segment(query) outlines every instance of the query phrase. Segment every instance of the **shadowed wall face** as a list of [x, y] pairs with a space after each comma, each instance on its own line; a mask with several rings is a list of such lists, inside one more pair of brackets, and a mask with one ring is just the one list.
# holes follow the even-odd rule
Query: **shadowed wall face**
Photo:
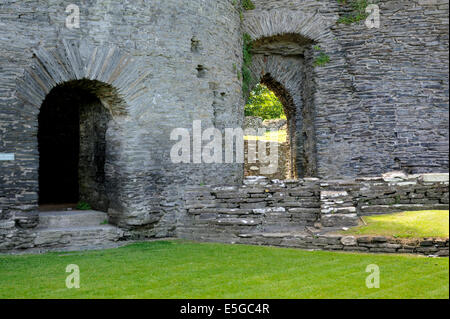
[[40, 157], [39, 162], [39, 204], [51, 204], [74, 203], [81, 201], [88, 203], [92, 208], [106, 211], [108, 207], [108, 199], [105, 193], [105, 173], [104, 169], [105, 161], [106, 143], [105, 136], [110, 115], [96, 96], [81, 89], [66, 87], [57, 87], [51, 91], [43, 103], [39, 117], [39, 127], [38, 136]]

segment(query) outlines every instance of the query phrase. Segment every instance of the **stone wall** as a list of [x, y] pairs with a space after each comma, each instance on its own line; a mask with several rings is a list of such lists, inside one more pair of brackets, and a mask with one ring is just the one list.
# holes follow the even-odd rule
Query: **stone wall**
[[170, 134], [175, 127], [192, 128], [192, 120], [203, 120], [203, 127], [241, 127], [243, 120], [243, 101], [240, 82], [233, 67], [243, 61], [239, 12], [229, 0], [194, 0], [190, 1], [160, 0], [139, 2], [105, 1], [71, 1], [80, 6], [80, 29], [65, 28], [67, 1], [52, 1], [45, 5], [37, 1], [8, 1], [0, 3], [0, 153], [15, 153], [15, 161], [0, 161], [0, 205], [3, 220], [15, 221], [18, 228], [37, 225], [38, 185], [38, 171], [37, 118], [42, 101], [53, 88], [64, 83], [75, 82], [80, 88], [96, 95], [113, 115], [106, 132], [106, 155], [105, 171], [109, 202], [109, 215], [120, 227], [137, 229], [148, 236], [170, 235], [175, 225], [175, 212], [170, 198], [178, 198], [177, 188], [196, 183], [221, 184], [239, 184], [243, 180], [243, 164], [211, 165], [171, 164], [170, 150], [175, 141], [170, 141]]
[[[245, 156], [244, 175], [245, 177], [252, 176], [264, 176], [270, 179], [278, 179], [282, 180], [286, 179], [290, 177], [291, 171], [290, 148], [288, 143], [269, 142], [265, 142], [265, 150], [267, 155], [270, 155], [271, 144], [273, 143], [277, 149], [278, 159], [277, 163], [264, 162], [257, 158], [250, 163], [248, 153], [250, 148], [255, 151], [259, 149], [258, 142], [253, 140], [252, 142], [246, 140], [244, 143], [244, 158]], [[271, 173], [264, 174], [262, 169], [269, 169]]]
[[376, 213], [385, 214], [396, 212], [422, 210], [449, 210], [449, 174], [430, 174], [409, 176], [399, 173], [390, 173], [378, 178], [363, 178], [352, 180], [343, 180], [325, 181], [312, 178], [300, 180], [270, 181], [264, 177], [249, 177], [244, 182], [244, 186], [218, 187], [202, 186], [190, 188], [184, 195], [184, 212], [178, 221], [177, 236], [190, 239], [232, 242], [251, 234], [270, 233], [304, 232], [309, 230], [326, 232], [359, 225], [359, 216]]
[[242, 187], [226, 187], [212, 188], [205, 186], [190, 188], [185, 194], [185, 211], [178, 220], [177, 237], [193, 240], [262, 245], [341, 251], [354, 251], [380, 253], [411, 253], [427, 255], [448, 256], [449, 248], [448, 239], [433, 238], [408, 240], [377, 236], [348, 236], [335, 233], [343, 228], [359, 225], [359, 216], [375, 213], [379, 214], [415, 210], [449, 209], [449, 174], [406, 175], [398, 172], [386, 174], [381, 177], [350, 180], [321, 181], [317, 179], [308, 179], [297, 181], [271, 181], [263, 177], [252, 177], [245, 180]]
[[322, 210], [321, 214], [322, 225], [326, 227], [347, 226], [357, 225], [357, 216], [392, 213], [405, 211], [426, 210], [448, 210], [449, 204], [449, 179], [448, 174], [437, 174], [407, 175], [401, 172], [386, 173], [382, 177], [370, 178], [359, 178], [351, 180], [324, 181], [321, 185], [321, 192]]
[[[390, 173], [378, 178], [363, 178], [352, 180], [340, 180], [326, 181], [313, 178], [298, 180], [270, 180], [265, 177], [247, 177], [242, 186], [190, 186], [171, 200], [179, 205], [173, 231], [173, 237], [191, 240], [280, 246], [313, 249], [398, 253], [418, 253], [422, 254], [448, 256], [448, 239], [423, 239], [405, 240], [376, 236], [372, 237], [364, 236], [357, 237], [335, 234], [345, 227], [358, 226], [360, 216], [375, 213], [388, 213], [415, 210], [449, 210], [449, 174], [430, 174], [409, 176], [399, 173]], [[15, 222], [10, 220], [1, 220], [0, 225], [0, 251], [36, 248], [36, 231], [32, 229], [17, 228]], [[128, 230], [124, 232], [123, 239], [143, 239], [147, 236], [138, 230]], [[155, 237], [167, 237], [166, 233], [156, 233]], [[165, 201], [166, 207], [172, 207]]]
[[[15, 161], [0, 161], [0, 218], [7, 227], [13, 224], [17, 231], [37, 226], [38, 170], [37, 120], [42, 101], [54, 87], [74, 81], [80, 88], [96, 95], [112, 115], [106, 133], [105, 175], [109, 199], [109, 217], [117, 224], [142, 236], [173, 236], [183, 211], [182, 193], [190, 185], [241, 185], [243, 177], [243, 164], [173, 164], [170, 159], [171, 142], [170, 135], [174, 128], [192, 128], [192, 120], [203, 120], [203, 128], [214, 126], [220, 129], [241, 127], [244, 119], [241, 69], [243, 33], [248, 33], [257, 45], [252, 67], [256, 84], [262, 77], [280, 93], [293, 113], [288, 122], [299, 175], [326, 179], [378, 175], [389, 170], [402, 170], [411, 173], [448, 171], [449, 134], [448, 127], [448, 0], [380, 0], [381, 24], [380, 29], [368, 29], [363, 22], [350, 25], [337, 24], [337, 19], [351, 9], [333, 0], [253, 0], [256, 8], [241, 15], [233, 0], [160, 0], [135, 2], [109, 1], [72, 1], [81, 7], [80, 29], [70, 29], [65, 26], [67, 1], [54, 0], [45, 5], [40, 1], [9, 0], [0, 4], [0, 153], [15, 153]], [[330, 57], [329, 63], [318, 68], [313, 64], [320, 51], [312, 49], [317, 45]]]
[[320, 250], [369, 253], [379, 253], [388, 254], [392, 253], [399, 254], [416, 254], [437, 257], [449, 257], [449, 239], [429, 238], [410, 240], [404, 240], [379, 236], [361, 236], [357, 237], [334, 234], [300, 233], [293, 233], [285, 232], [283, 233], [259, 233], [242, 235], [233, 243], [252, 245], [263, 245], [304, 249], [311, 250]]
[[[448, 0], [427, 1], [415, 0], [378, 0], [381, 17], [380, 28], [368, 29], [363, 22], [348, 25], [335, 23], [339, 17], [351, 12], [350, 6], [344, 6], [333, 0], [325, 1], [254, 0], [256, 9], [245, 13], [244, 29], [254, 40], [265, 39], [284, 34], [300, 34], [311, 40], [329, 56], [330, 60], [325, 66], [312, 68], [308, 59], [313, 60], [320, 53], [310, 49], [304, 52], [305, 79], [301, 79], [287, 71], [277, 79], [295, 98], [300, 83], [304, 85], [303, 96], [297, 104], [297, 108], [306, 107], [307, 111], [298, 122], [297, 130], [307, 135], [299, 143], [299, 153], [305, 158], [297, 161], [317, 161], [308, 165], [317, 167], [316, 176], [323, 178], [336, 178], [375, 175], [398, 169], [414, 173], [448, 171], [448, 101], [448, 49]], [[256, 57], [255, 78], [260, 79], [260, 60]], [[277, 53], [268, 57], [268, 61], [277, 57]], [[302, 155], [302, 147], [309, 151]], [[305, 125], [314, 128], [305, 130]]]
[[313, 226], [320, 216], [319, 183], [318, 179], [308, 179], [300, 181], [280, 181], [270, 182], [266, 177], [248, 177], [244, 182], [244, 186], [219, 187], [213, 188], [207, 186], [193, 187], [186, 190], [184, 197], [184, 206], [185, 212], [178, 221], [177, 233], [178, 237], [190, 239], [232, 242], [244, 234], [263, 232], [286, 231], [301, 231], [307, 226]]

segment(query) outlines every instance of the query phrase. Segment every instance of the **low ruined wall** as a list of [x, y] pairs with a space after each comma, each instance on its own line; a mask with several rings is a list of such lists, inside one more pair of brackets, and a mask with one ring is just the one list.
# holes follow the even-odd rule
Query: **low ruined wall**
[[428, 256], [449, 257], [449, 239], [443, 239], [431, 238], [408, 240], [397, 239], [380, 236], [364, 236], [358, 237], [335, 234], [291, 233], [258, 233], [254, 234], [241, 235], [235, 243], [253, 245], [262, 245], [297, 248], [312, 250], [343, 251], [348, 251], [368, 253], [385, 253], [408, 254], [418, 254]]
[[[405, 242], [396, 238], [368, 237], [354, 237], [335, 234], [344, 227], [350, 227], [358, 224], [360, 216], [414, 210], [449, 210], [449, 174], [405, 175], [401, 173], [389, 173], [381, 177], [326, 181], [313, 178], [297, 180], [270, 180], [265, 177], [247, 177], [242, 186], [231, 186], [213, 187], [205, 185], [201, 186], [190, 186], [175, 196], [179, 199], [168, 200], [165, 209], [177, 210], [175, 220], [167, 220], [165, 226], [173, 229], [174, 237], [192, 240], [293, 247], [310, 249], [343, 250], [394, 253], [416, 253], [430, 255], [448, 256], [448, 239], [424, 239]], [[0, 211], [0, 216], [4, 217], [0, 222], [0, 251], [34, 248], [35, 229], [22, 224], [19, 217], [7, 216]], [[137, 234], [146, 232], [138, 227], [132, 231]], [[153, 237], [158, 237], [158, 227], [155, 227]]]
[[391, 238], [371, 237], [358, 238], [332, 234], [344, 227], [358, 226], [361, 215], [380, 214], [416, 210], [448, 210], [449, 190], [448, 174], [405, 175], [401, 173], [389, 173], [381, 177], [344, 180], [325, 181], [313, 178], [293, 181], [271, 181], [263, 177], [248, 177], [242, 186], [212, 188], [207, 186], [192, 187], [184, 193], [184, 212], [178, 221], [177, 236], [185, 239], [234, 243], [286, 246], [313, 249], [342, 250], [395, 253], [410, 253], [448, 255], [448, 240], [432, 239], [411, 241], [407, 242]]
[[318, 179], [307, 179], [299, 181], [284, 181], [270, 182], [266, 177], [250, 177], [245, 180], [243, 187], [225, 187], [211, 188], [207, 186], [193, 187], [185, 191], [185, 205], [186, 213], [180, 221], [177, 229], [179, 237], [196, 240], [208, 240], [226, 242], [232, 242], [244, 234], [262, 232], [295, 231], [300, 231], [307, 226], [312, 226], [318, 221], [320, 214], [319, 188], [320, 184]]
[[325, 181], [321, 183], [321, 198], [322, 206], [321, 217], [322, 225], [326, 227], [347, 226], [354, 226], [357, 222], [357, 216], [392, 213], [406, 211], [429, 210], [447, 210], [449, 206], [449, 174], [406, 175], [400, 172], [386, 173], [382, 177], [366, 178], [360, 178], [352, 180], [345, 180]]

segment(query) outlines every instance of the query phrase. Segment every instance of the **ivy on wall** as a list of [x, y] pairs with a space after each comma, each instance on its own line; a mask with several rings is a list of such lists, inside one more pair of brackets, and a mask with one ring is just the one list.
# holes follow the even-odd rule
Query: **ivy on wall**
[[242, 22], [244, 18], [243, 11], [243, 10], [247, 10], [246, 11], [255, 9], [255, 7], [254, 3], [250, 0], [233, 0], [232, 4], [238, 9], [241, 21]]
[[353, 11], [350, 13], [340, 17], [337, 22], [337, 23], [348, 24], [352, 24], [366, 19], [369, 15], [365, 10], [369, 4], [368, 0], [337, 0], [340, 4], [345, 5], [349, 5]]
[[252, 80], [252, 75], [250, 69], [252, 61], [252, 55], [251, 51], [252, 47], [252, 40], [250, 35], [245, 33], [243, 36], [243, 54], [242, 77], [242, 88], [244, 96], [245, 97], [249, 91]]
[[255, 6], [251, 0], [242, 0], [242, 7], [246, 10], [251, 10], [255, 9]]
[[330, 58], [323, 50], [320, 46], [316, 45], [312, 48], [316, 51], [319, 51], [319, 53], [316, 57], [314, 61], [314, 66], [318, 67], [326, 65], [329, 61], [330, 63]]
[[[250, 35], [245, 33], [243, 36], [243, 62], [241, 71], [237, 71], [238, 79], [242, 80], [242, 90], [245, 99], [249, 91], [251, 82], [252, 82], [252, 77], [250, 69], [252, 61], [252, 56], [251, 52], [252, 46], [252, 40]], [[252, 10], [256, 8], [252, 0], [233, 0], [233, 5], [235, 6], [239, 5], [239, 11], [241, 22], [243, 21], [243, 10]], [[233, 64], [234, 69], [238, 68]]]

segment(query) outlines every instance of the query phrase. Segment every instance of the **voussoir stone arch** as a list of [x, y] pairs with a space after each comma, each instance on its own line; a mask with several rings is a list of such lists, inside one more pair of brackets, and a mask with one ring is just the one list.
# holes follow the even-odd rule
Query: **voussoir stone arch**
[[318, 13], [308, 13], [300, 11], [278, 10], [273, 10], [269, 11], [247, 11], [245, 14], [244, 32], [250, 35], [253, 40], [287, 34], [296, 34], [316, 42], [325, 42], [334, 40], [331, 34], [330, 27], [336, 23], [334, 19], [324, 17]]
[[[300, 11], [278, 10], [271, 10], [269, 11], [247, 11], [245, 15], [244, 32], [250, 36], [252, 40], [256, 43], [264, 39], [289, 36], [293, 39], [297, 38], [302, 44], [313, 43], [319, 44], [324, 50], [336, 51], [336, 42], [330, 28], [336, 23], [335, 19], [324, 17], [318, 13], [309, 13]], [[270, 73], [273, 79], [282, 84], [291, 95], [296, 105], [301, 107], [301, 95], [299, 91], [303, 76], [304, 70], [295, 65], [296, 63], [295, 59], [281, 58], [278, 54], [266, 56], [255, 54], [250, 69], [253, 75], [251, 80], [250, 87], [253, 88], [265, 74]], [[341, 57], [330, 62], [330, 64], [338, 63], [341, 59]], [[284, 55], [281, 51], [279, 55]]]
[[[267, 39], [277, 40], [277, 38], [288, 37], [296, 41], [300, 41], [302, 45], [312, 43], [319, 46], [325, 52], [329, 55], [330, 60], [327, 64], [327, 69], [316, 69], [312, 70], [315, 76], [328, 78], [328, 79], [341, 77], [347, 74], [347, 70], [340, 70], [346, 61], [340, 44], [336, 41], [336, 37], [333, 33], [332, 28], [336, 23], [338, 17], [326, 17], [317, 12], [313, 13], [309, 12], [280, 9], [281, 10], [257, 11], [258, 10], [246, 11], [244, 18], [244, 33], [248, 34], [256, 45], [262, 40]], [[329, 72], [333, 67], [336, 72]]]
[[303, 73], [300, 65], [298, 65], [298, 60], [274, 55], [269, 56], [256, 55], [253, 58], [250, 70], [252, 74], [252, 81], [250, 87], [252, 89], [259, 83], [260, 83], [263, 77], [269, 74], [272, 79], [282, 85], [292, 98], [295, 105], [301, 107], [302, 99], [299, 89], [302, 82]]
[[150, 74], [143, 66], [143, 61], [115, 47], [103, 47], [94, 46], [84, 41], [77, 41], [63, 40], [59, 45], [53, 48], [40, 47], [33, 50], [33, 59], [30, 66], [24, 70], [24, 75], [16, 80], [16, 97], [24, 103], [24, 107], [30, 107], [30, 112], [38, 114], [42, 103], [49, 92], [57, 86], [66, 85], [82, 88], [96, 95], [113, 116], [128, 114], [139, 106], [139, 99], [149, 91], [144, 82]]
[[[347, 56], [341, 45], [337, 40], [334, 28], [338, 15], [325, 16], [316, 11], [308, 12], [300, 8], [295, 11], [283, 9], [254, 10], [246, 12], [244, 18], [244, 32], [250, 36], [256, 49], [250, 68], [254, 78], [250, 86], [259, 80], [262, 74], [270, 72], [272, 77], [286, 88], [292, 97], [296, 112], [296, 142], [298, 146], [297, 161], [297, 167], [304, 172], [303, 176], [326, 176], [330, 174], [330, 166], [324, 163], [334, 163], [333, 155], [330, 155], [330, 145], [336, 145], [328, 133], [333, 122], [330, 119], [337, 108], [352, 108], [355, 100], [352, 85], [353, 79], [347, 67]], [[328, 62], [320, 66], [316, 66], [315, 62], [319, 54], [327, 54]], [[289, 65], [289, 58], [295, 56], [301, 65], [294, 70]], [[336, 95], [341, 96], [339, 105], [335, 105]], [[297, 45], [296, 52], [292, 50], [291, 44]], [[278, 47], [272, 45], [278, 41]], [[320, 138], [319, 144], [316, 137]], [[339, 147], [344, 147], [342, 142]]]

